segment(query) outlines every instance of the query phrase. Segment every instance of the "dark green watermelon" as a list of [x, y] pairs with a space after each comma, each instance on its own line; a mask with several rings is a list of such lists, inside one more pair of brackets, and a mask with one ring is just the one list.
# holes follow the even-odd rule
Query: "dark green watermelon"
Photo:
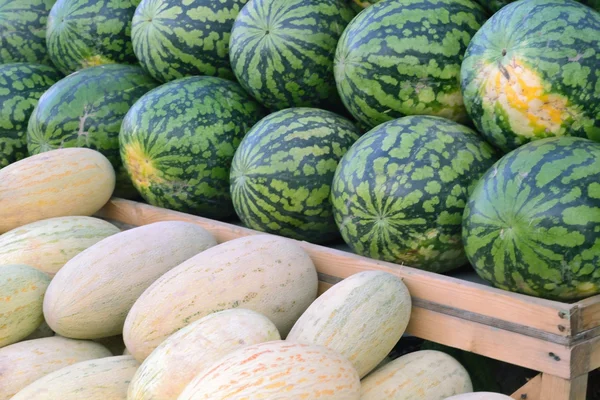
[[143, 0], [135, 11], [132, 24], [132, 40], [134, 51], [142, 66], [156, 79], [164, 82], [191, 75], [208, 75], [230, 79], [234, 78], [229, 62], [229, 42], [231, 30], [236, 16], [248, 0], [191, 0], [184, 2], [180, 0]]
[[570, 0], [525, 0], [508, 5], [492, 17], [473, 38], [467, 50], [461, 71], [462, 89], [467, 109], [477, 128], [489, 142], [506, 152], [530, 141], [546, 137], [572, 135], [600, 141], [600, 15], [589, 8]]
[[45, 91], [62, 77], [61, 73], [54, 68], [46, 65], [26, 63], [0, 64], [0, 169], [27, 156], [27, 144], [26, 137], [28, 120], [39, 99]]
[[483, 176], [471, 195], [463, 217], [463, 238], [468, 258], [482, 278], [503, 289], [551, 299], [574, 300], [600, 293], [600, 144], [582, 138], [562, 137], [544, 139], [528, 143], [507, 154]]
[[134, 0], [58, 0], [52, 8], [48, 21], [46, 36], [49, 56], [56, 67], [66, 74], [88, 67], [114, 63], [129, 64], [137, 63], [131, 43], [131, 22], [135, 9]]
[[485, 13], [482, 8], [471, 0], [406, 0], [402, 1], [384, 1], [373, 5], [362, 12], [349, 24], [339, 42], [335, 57], [335, 77], [338, 90], [345, 105], [355, 118], [372, 127], [384, 122], [406, 115], [435, 115], [466, 123], [467, 115], [463, 104], [459, 81], [460, 67], [466, 47], [472, 37], [485, 21]]
[[[510, 3], [514, 2], [516, 0], [476, 0], [491, 13], [494, 13], [498, 11], [503, 7]], [[580, 2], [596, 10], [600, 10], [600, 0], [577, 0]]]
[[347, 24], [351, 21], [355, 13], [345, 0], [252, 0], [239, 14], [234, 24], [231, 36], [230, 49], [231, 66], [238, 80], [248, 92], [269, 109], [278, 110], [291, 107], [324, 107], [334, 109], [341, 104], [335, 86], [333, 75], [333, 56], [338, 40]]
[[121, 164], [119, 152], [119, 133], [122, 120], [135, 101], [158, 84], [138, 66], [112, 64], [84, 69], [68, 76], [54, 85], [43, 95], [33, 113], [29, 122], [27, 139], [29, 151], [32, 155], [58, 148], [71, 147], [87, 147], [100, 151], [111, 161], [117, 174], [117, 187], [114, 195], [122, 197], [132, 197], [136, 194]]
[[329, 111], [311, 108], [290, 108], [269, 115], [254, 126], [244, 138], [235, 154], [231, 170], [231, 192], [236, 213], [247, 227], [296, 239], [319, 243], [327, 242], [340, 236], [334, 220], [330, 200], [331, 182], [339, 161], [360, 135], [359, 130], [348, 120]]
[[0, 64], [24, 62], [51, 65], [46, 49], [46, 25], [49, 12], [56, 0], [0, 0]]
[[463, 210], [471, 188], [496, 159], [494, 149], [470, 129], [450, 120], [431, 116], [409, 116], [382, 124], [361, 137], [341, 160], [333, 180], [332, 199], [335, 220], [345, 241], [356, 253], [369, 257], [441, 273], [464, 265], [466, 261], [461, 236], [461, 225]]
[[234, 211], [229, 190], [229, 176], [231, 163], [236, 149], [247, 131], [264, 116], [264, 110], [236, 83], [222, 78], [203, 76], [196, 76], [179, 79], [165, 84], [143, 96], [129, 111], [123, 122], [120, 136], [121, 154], [125, 166], [136, 188], [150, 204], [179, 211], [220, 219], [232, 216]]

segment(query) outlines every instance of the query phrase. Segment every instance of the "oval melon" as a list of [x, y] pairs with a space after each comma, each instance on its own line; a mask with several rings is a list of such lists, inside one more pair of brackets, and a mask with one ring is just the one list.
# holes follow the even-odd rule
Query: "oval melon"
[[293, 327], [286, 340], [302, 343], [316, 344], [328, 347], [349, 359], [357, 370], [361, 378], [368, 374], [387, 356], [402, 336], [409, 322], [411, 311], [411, 299], [408, 290], [401, 279], [389, 273], [378, 271], [366, 271], [350, 276], [331, 288], [314, 301]]
[[101, 153], [85, 148], [64, 148], [50, 151], [23, 159], [0, 170], [0, 234], [29, 223], [53, 217], [79, 215], [90, 216], [100, 209], [109, 199], [115, 187], [115, 173], [109, 161]]
[[127, 399], [127, 388], [132, 377], [139, 365], [132, 356], [114, 356], [99, 359], [84, 361], [74, 364], [51, 373], [32, 383], [17, 393], [11, 400], [123, 400]]
[[470, 393], [462, 394], [450, 397], [444, 400], [511, 400], [512, 398], [508, 396], [502, 394], [487, 392], [479, 392], [475, 393]]
[[45, 274], [32, 267], [25, 265], [7, 265], [0, 267], [0, 348], [22, 340], [35, 331], [44, 321], [42, 310], [43, 298], [51, 279]]
[[82, 251], [101, 240], [121, 231], [115, 226], [100, 219], [83, 216], [68, 216], [47, 219], [31, 223], [12, 230], [0, 236], [0, 264], [23, 264], [32, 266], [52, 276], [68, 261]]
[[304, 399], [339, 400], [358, 400], [360, 396], [360, 382], [358, 374], [349, 361], [334, 351], [321, 346], [301, 344], [284, 341], [273, 341], [243, 348], [236, 351], [218, 361], [205, 372], [197, 376], [185, 389], [177, 400], [224, 399], [256, 398], [258, 393], [265, 399], [291, 400]]
[[318, 280], [315, 267], [307, 253], [292, 240], [270, 235], [256, 235], [229, 241], [212, 248], [188, 260], [162, 276], [139, 297], [127, 317], [123, 332], [126, 345], [135, 358], [141, 361], [172, 333], [209, 314], [228, 309], [241, 307], [262, 313], [274, 323], [283, 338], [288, 333], [295, 322], [317, 296]]
[[103, 346], [94, 342], [70, 339], [57, 336], [44, 338], [16, 343], [0, 349], [0, 395], [0, 400], [8, 400], [23, 388], [46, 375], [72, 364], [87, 360], [112, 356], [110, 351]]
[[372, 373], [362, 381], [361, 400], [443, 400], [452, 395], [472, 392], [473, 388], [470, 377], [464, 367], [453, 358], [445, 353], [431, 350], [424, 350], [406, 354]]
[[198, 320], [183, 328], [169, 337], [146, 358], [134, 376], [128, 390], [128, 400], [167, 399], [176, 399], [195, 376], [201, 373], [221, 358], [238, 349], [247, 346], [269, 341], [280, 340], [280, 336], [274, 324], [262, 314], [246, 309], [231, 309], [211, 314]]
[[216, 245], [216, 241], [209, 232], [197, 225], [178, 221], [154, 223], [112, 235], [80, 253], [64, 265], [58, 272], [50, 284], [44, 300], [44, 314], [49, 325], [55, 332], [63, 336], [82, 339], [97, 339], [121, 334], [124, 322], [129, 310], [136, 300], [151, 283], [172, 268], [209, 247]]

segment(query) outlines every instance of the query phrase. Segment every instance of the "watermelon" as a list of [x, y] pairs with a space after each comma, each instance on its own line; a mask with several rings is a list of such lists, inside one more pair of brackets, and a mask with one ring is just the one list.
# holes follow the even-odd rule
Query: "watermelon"
[[467, 256], [479, 275], [494, 285], [503, 289], [551, 299], [574, 300], [600, 293], [600, 144], [578, 137], [543, 138], [524, 145], [506, 155], [484, 175], [471, 194], [463, 218], [463, 237]]
[[461, 71], [461, 84], [467, 110], [477, 128], [489, 142], [506, 152], [530, 141], [553, 136], [580, 136], [600, 142], [600, 15], [589, 8], [570, 0], [526, 0], [510, 4], [494, 15], [475, 36], [467, 49]]
[[136, 6], [132, 0], [58, 0], [50, 12], [46, 34], [46, 38], [49, 56], [56, 67], [66, 74], [88, 67], [106, 64], [118, 63], [133, 64], [137, 63], [133, 50], [130, 37], [131, 33], [131, 22]]
[[347, 25], [356, 13], [345, 0], [252, 0], [242, 10], [236, 19], [232, 29], [230, 45], [230, 58], [233, 71], [241, 84], [248, 92], [269, 109], [278, 110], [291, 107], [320, 107], [335, 108], [341, 105], [335, 86], [333, 75], [333, 56], [338, 40]]
[[269, 115], [253, 127], [243, 139], [234, 157], [230, 175], [233, 204], [237, 214], [246, 226], [257, 230], [317, 243], [330, 241], [339, 237], [329, 199], [332, 179], [339, 160], [359, 137], [359, 131], [350, 121], [331, 112], [312, 108], [290, 108]]
[[[491, 13], [495, 13], [503, 7], [510, 3], [516, 0], [476, 0]], [[577, 0], [580, 2], [600, 11], [600, 0]]]
[[47, 89], [61, 78], [61, 74], [54, 68], [46, 65], [25, 63], [0, 64], [0, 169], [27, 156], [27, 144], [26, 139], [27, 123], [32, 112], [40, 97]]
[[346, 107], [356, 119], [372, 127], [387, 121], [407, 115], [437, 115], [466, 124], [467, 116], [460, 90], [460, 67], [466, 47], [472, 37], [485, 21], [485, 11], [471, 0], [406, 0], [402, 1], [383, 1], [364, 10], [349, 24], [339, 42], [335, 56], [335, 78], [338, 90]]
[[0, 64], [24, 62], [52, 65], [46, 49], [46, 25], [49, 12], [56, 0], [0, 0]]
[[340, 161], [333, 180], [332, 199], [335, 220], [345, 241], [357, 253], [369, 257], [419, 268], [440, 273], [459, 267], [466, 263], [461, 237], [461, 218], [470, 190], [496, 159], [494, 149], [470, 129], [450, 120], [431, 116], [410, 116], [382, 124], [359, 139]]
[[132, 41], [134, 51], [141, 64], [155, 79], [165, 82], [191, 75], [206, 75], [232, 79], [234, 76], [229, 64], [229, 42], [231, 30], [236, 16], [248, 0], [191, 0], [184, 2], [180, 0], [143, 0], [137, 8], [132, 20]]
[[143, 96], [131, 109], [124, 119], [120, 135], [120, 148], [122, 160], [135, 187], [146, 201], [157, 206], [218, 219], [226, 218], [234, 214], [229, 188], [229, 172], [234, 153], [246, 132], [264, 115], [263, 109], [235, 82], [216, 77], [194, 76], [179, 79], [165, 84]]
[[36, 154], [53, 149], [69, 147], [87, 147], [101, 152], [110, 160], [117, 174], [117, 189], [115, 195], [122, 197], [135, 197], [135, 191], [120, 161], [118, 137], [122, 120], [129, 109], [138, 98], [158, 84], [138, 66], [113, 64], [89, 68], [70, 75], [52, 86], [40, 99], [30, 118], [27, 134], [27, 144], [30, 154]]

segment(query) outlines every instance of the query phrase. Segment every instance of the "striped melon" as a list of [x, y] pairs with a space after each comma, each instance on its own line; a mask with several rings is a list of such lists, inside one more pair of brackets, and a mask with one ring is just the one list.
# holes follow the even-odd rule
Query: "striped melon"
[[328, 347], [349, 359], [362, 378], [377, 366], [389, 353], [400, 339], [407, 327], [411, 312], [411, 299], [408, 290], [400, 278], [388, 273], [379, 271], [366, 271], [350, 276], [334, 286], [315, 300], [295, 324], [286, 340], [295, 342], [322, 345]]
[[53, 217], [78, 215], [87, 216], [94, 214], [108, 201], [115, 187], [115, 173], [109, 161], [101, 154], [93, 150], [84, 148], [65, 148], [51, 151], [26, 158], [0, 170], [0, 234], [32, 222]]
[[83, 361], [111, 356], [110, 351], [103, 346], [94, 342], [69, 339], [58, 336], [24, 341], [0, 349], [0, 400], [8, 400], [23, 388], [46, 375], [70, 365]]
[[43, 299], [49, 283], [50, 279], [46, 274], [32, 267], [25, 265], [8, 265], [0, 267], [0, 348], [21, 340], [25, 338], [36, 330], [44, 320], [42, 309]]
[[247, 309], [231, 309], [211, 314], [192, 323], [173, 334], [156, 348], [142, 364], [134, 376], [128, 390], [128, 400], [167, 399], [176, 399], [195, 376], [203, 372], [221, 358], [238, 349], [247, 346], [269, 341], [279, 340], [280, 336], [274, 324], [263, 315]]
[[375, 371], [362, 381], [361, 400], [443, 400], [453, 395], [471, 392], [473, 390], [471, 380], [465, 368], [452, 357], [442, 352], [430, 350], [422, 350], [405, 355], [391, 362], [380, 369]]
[[360, 381], [357, 373], [349, 361], [333, 351], [321, 346], [300, 344], [283, 341], [272, 341], [242, 348], [219, 360], [207, 371], [198, 375], [186, 388], [177, 400], [253, 399], [257, 398], [285, 400], [310, 399], [335, 400], [358, 400], [360, 396]]
[[476, 393], [470, 393], [462, 394], [450, 397], [444, 400], [511, 400], [512, 398], [503, 394], [487, 392], [478, 392]]
[[64, 265], [51, 282], [44, 300], [44, 314], [49, 325], [55, 332], [63, 336], [84, 339], [95, 339], [121, 334], [126, 315], [136, 300], [151, 283], [167, 271], [200, 252], [216, 244], [212, 235], [198, 225], [177, 221], [154, 223], [122, 232], [107, 238], [79, 254]]
[[316, 269], [307, 253], [292, 240], [270, 235], [256, 235], [232, 240], [214, 247], [190, 259], [162, 276], [139, 297], [127, 317], [123, 332], [126, 345], [137, 360], [142, 360], [172, 333], [209, 314], [223, 310], [241, 307], [262, 313], [274, 323], [283, 338], [288, 334], [294, 323], [316, 298], [318, 286]]
[[29, 385], [17, 393], [11, 400], [127, 400], [127, 388], [132, 377], [139, 365], [132, 356], [115, 356], [93, 360], [83, 361], [58, 370], [47, 375]]
[[120, 231], [117, 227], [105, 221], [95, 218], [83, 216], [69, 216], [46, 219], [25, 225], [0, 235], [0, 264], [24, 264], [32, 266], [52, 276], [68, 261], [76, 255], [99, 241]]

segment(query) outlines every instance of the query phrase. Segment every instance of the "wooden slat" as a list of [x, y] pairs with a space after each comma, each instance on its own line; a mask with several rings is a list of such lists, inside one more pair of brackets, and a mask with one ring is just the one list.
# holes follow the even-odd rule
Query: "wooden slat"
[[512, 398], [516, 400], [543, 400], [540, 396], [541, 392], [542, 374], [538, 374], [533, 378], [528, 381], [524, 386], [511, 395]]
[[[600, 295], [599, 295], [583, 300], [576, 304], [577, 308], [574, 317], [573, 325], [572, 327], [574, 335], [600, 327]], [[599, 330], [597, 334], [600, 334]]]
[[590, 339], [583, 343], [577, 345], [572, 348], [572, 358], [573, 362], [571, 376], [577, 376], [584, 375], [596, 369], [600, 368], [600, 336], [593, 337], [595, 338]]
[[[464, 281], [450, 277], [362, 257], [357, 255], [304, 242], [298, 242], [310, 255], [320, 273], [337, 278], [344, 278], [365, 270], [382, 270], [401, 276], [409, 289], [412, 296], [428, 302], [441, 304], [466, 313], [472, 313], [494, 319], [494, 324], [498, 329], [512, 328], [502, 326], [503, 322], [520, 325], [527, 329], [531, 329], [534, 337], [536, 330], [560, 336], [569, 337], [571, 333], [571, 313], [575, 306], [508, 292], [475, 283]], [[229, 224], [121, 199], [113, 199], [96, 215], [133, 225], [142, 225], [165, 220], [181, 220], [199, 224], [212, 233], [220, 243], [243, 236], [259, 234], [260, 232]]]
[[543, 400], [586, 400], [586, 396], [588, 380], [588, 376], [586, 375], [569, 380], [566, 380], [559, 377], [547, 374], [543, 374], [542, 377], [540, 398]]

